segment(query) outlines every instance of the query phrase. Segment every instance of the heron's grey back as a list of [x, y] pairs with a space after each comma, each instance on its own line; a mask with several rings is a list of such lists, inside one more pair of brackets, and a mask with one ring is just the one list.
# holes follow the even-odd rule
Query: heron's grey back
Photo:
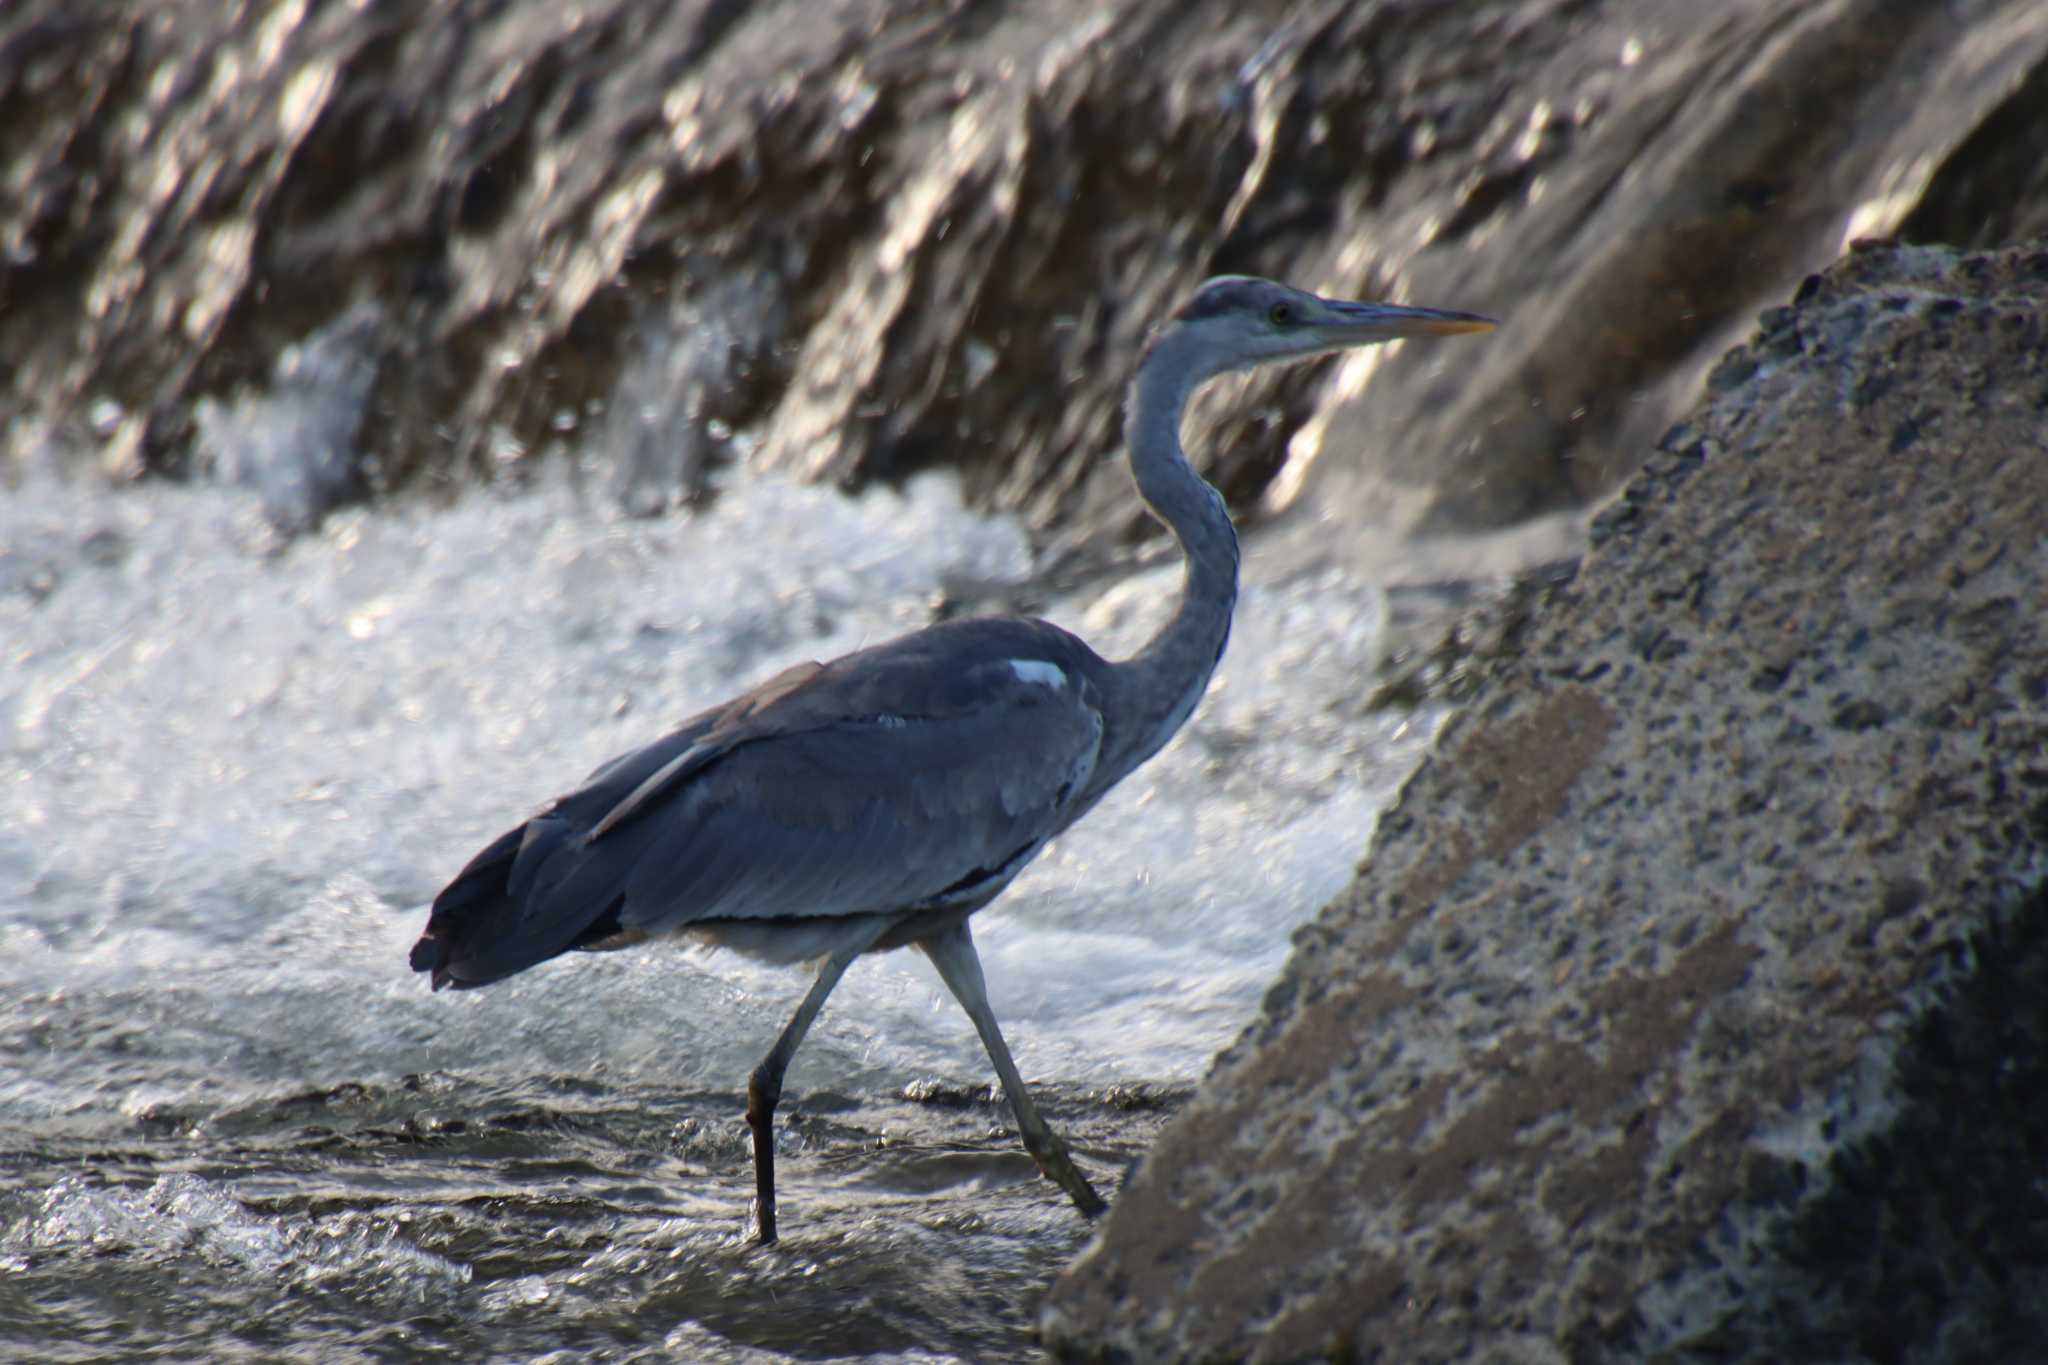
[[896, 913], [991, 894], [1079, 812], [1103, 742], [1101, 661], [1076, 638], [1041, 621], [991, 620], [953, 623], [823, 665], [803, 665], [688, 723], [663, 740], [603, 764], [585, 785], [545, 809], [471, 865], [478, 875], [503, 882], [494, 906], [463, 900], [461, 878], [442, 899], [494, 922], [450, 927], [494, 978], [602, 935], [664, 933], [707, 921]]

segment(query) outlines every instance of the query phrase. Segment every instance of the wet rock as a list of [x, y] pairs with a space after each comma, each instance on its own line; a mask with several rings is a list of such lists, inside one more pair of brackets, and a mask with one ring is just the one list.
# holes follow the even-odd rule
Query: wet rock
[[[2048, 245], [1983, 254], [1893, 246], [1857, 251], [1768, 319], [1721, 386], [1603, 519], [1582, 571], [1492, 674], [1388, 816], [1354, 890], [1305, 929], [1258, 1022], [1232, 1047], [1121, 1192], [1096, 1242], [1049, 1295], [1043, 1327], [1068, 1359], [1697, 1361], [2029, 1359], [2048, 1333], [2047, 1210], [2038, 1179], [2048, 1117], [2048, 539]], [[1909, 416], [1922, 436], [1903, 454], [1889, 436]]]
[[270, 526], [288, 534], [309, 528], [334, 507], [363, 494], [376, 479], [376, 463], [365, 456], [360, 439], [374, 382], [382, 319], [372, 306], [362, 305], [318, 329], [306, 342], [284, 348], [267, 388], [223, 402], [201, 397], [194, 410], [200, 463], [218, 477], [256, 492]]
[[[638, 324], [639, 351], [625, 362], [604, 408], [606, 439], [600, 444], [611, 453], [613, 485], [621, 505], [635, 515], [656, 515], [672, 504], [698, 502], [707, 495], [711, 466], [734, 447], [734, 426], [754, 405], [745, 400], [765, 379], [776, 357], [764, 348], [765, 337], [782, 335], [784, 302], [778, 283], [763, 271], [752, 270], [711, 282], [699, 297], [682, 296]], [[566, 438], [575, 428], [575, 414], [564, 411], [556, 427]]]
[[[1462, 584], [1431, 585], [1439, 599], [1434, 610], [1412, 612], [1436, 628], [1434, 635], [1396, 614], [1390, 619], [1388, 635], [1393, 643], [1386, 663], [1386, 677], [1370, 696], [1370, 707], [1411, 709], [1433, 701], [1461, 702], [1470, 698], [1497, 659], [1519, 655], [1523, 634], [1535, 625], [1552, 594], [1576, 575], [1576, 560], [1545, 564], [1478, 589]], [[1454, 611], [1443, 601], [1454, 587], [1460, 600]]]
[[1116, 461], [1122, 384], [1148, 326], [1206, 273], [1250, 269], [1325, 288], [1501, 312], [1512, 325], [1470, 354], [1415, 348], [1221, 386], [1198, 411], [1206, 465], [1240, 507], [1299, 508], [1343, 526], [1493, 526], [1609, 491], [1678, 411], [1760, 301], [1782, 296], [1859, 234], [1897, 231], [1988, 244], [2043, 226], [2048, 18], [2036, 0], [1855, 1], [1788, 12], [1779, 1], [1394, 5], [1355, 0], [1207, 0], [1163, 10], [1145, 0], [1044, 0], [1028, 5], [599, 0], [573, 6], [163, 5], [15, 0], [0, 9], [0, 356], [0, 463], [48, 449], [95, 452], [118, 474], [205, 464], [194, 406], [276, 383], [276, 358], [360, 307], [382, 316], [351, 468], [372, 492], [419, 477], [486, 479], [599, 435], [618, 446], [616, 488], [629, 507], [651, 512], [700, 488], [702, 464], [733, 452], [847, 484], [955, 465], [978, 505], [1009, 507], [1079, 543], [1141, 524]]

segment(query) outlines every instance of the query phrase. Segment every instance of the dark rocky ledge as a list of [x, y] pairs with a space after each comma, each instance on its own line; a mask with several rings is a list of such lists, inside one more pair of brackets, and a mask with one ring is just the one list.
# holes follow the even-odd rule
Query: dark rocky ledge
[[[1789, 7], [1780, 0], [1497, 0], [1462, 5], [1346, 0], [834, 0], [597, 0], [479, 4], [11, 0], [0, 8], [0, 480], [25, 461], [95, 457], [114, 473], [210, 471], [276, 488], [300, 523], [335, 499], [494, 477], [591, 445], [618, 451], [620, 493], [639, 511], [699, 492], [703, 467], [736, 454], [848, 485], [954, 467], [977, 506], [1007, 508], [1077, 544], [1142, 524], [1115, 452], [1122, 387], [1148, 327], [1207, 273], [1244, 270], [1355, 297], [1383, 294], [1502, 314], [1511, 324], [1482, 347], [1380, 353], [1369, 385], [1321, 366], [1275, 371], [1206, 394], [1195, 415], [1204, 466], [1241, 510], [1301, 508], [1323, 531], [1489, 528], [1579, 506], [1621, 484], [1756, 311], [1865, 234], [1986, 247], [2048, 231], [2048, 14], [2036, 0], [1860, 1]], [[308, 385], [324, 393], [320, 452], [302, 479], [272, 467], [234, 422], [199, 405]]]

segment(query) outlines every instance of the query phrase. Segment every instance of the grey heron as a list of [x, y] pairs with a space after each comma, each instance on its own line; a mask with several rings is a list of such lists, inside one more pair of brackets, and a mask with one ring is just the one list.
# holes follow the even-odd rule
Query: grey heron
[[1229, 275], [1208, 280], [1153, 336], [1131, 386], [1124, 433], [1137, 493], [1176, 538], [1184, 559], [1183, 591], [1170, 621], [1131, 659], [1110, 663], [1071, 633], [1042, 620], [991, 618], [942, 623], [823, 664], [805, 662], [690, 720], [663, 739], [604, 763], [581, 785], [491, 843], [439, 895], [409, 962], [439, 989], [483, 987], [573, 949], [602, 950], [676, 934], [780, 964], [820, 963], [812, 987], [749, 1080], [746, 1107], [757, 1177], [752, 1229], [764, 1245], [777, 1239], [772, 1124], [787, 1066], [835, 985], [858, 956], [912, 945], [926, 954], [979, 1032], [1033, 1161], [1089, 1217], [1106, 1206], [1033, 1102], [992, 1013], [968, 923], [1047, 845], [1179, 731], [1205, 690], [1226, 644], [1238, 587], [1239, 547], [1223, 498], [1189, 464], [1178, 436], [1186, 403], [1199, 384], [1227, 372], [1395, 339], [1490, 330], [1491, 320], [1471, 313], [1327, 299], [1263, 279]]

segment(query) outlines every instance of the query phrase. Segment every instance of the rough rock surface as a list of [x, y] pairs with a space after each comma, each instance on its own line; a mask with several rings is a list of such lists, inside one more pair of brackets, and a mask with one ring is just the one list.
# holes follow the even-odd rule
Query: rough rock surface
[[1125, 1186], [1095, 1244], [1055, 1287], [1042, 1318], [1050, 1345], [1065, 1358], [1445, 1361], [2036, 1360], [2048, 1335], [2048, 889], [2048, 244], [1990, 254], [1863, 248], [1805, 287], [1714, 373], [1708, 399], [1597, 523], [1594, 551], [1513, 660], [1501, 666], [1406, 789], [1351, 893], [1306, 929], [1263, 1011]]
[[[2042, 229], [2048, 169], [2048, 10], [2034, 0], [1841, 0], [1789, 8], [1780, 0], [1501, 0], [1451, 5], [1389, 0], [1040, 0], [1003, 6], [970, 0], [589, 0], [575, 5], [8, 0], [0, 25], [0, 464], [95, 449], [114, 471], [213, 469], [260, 484], [301, 522], [326, 498], [378, 491], [421, 473], [472, 479], [569, 447], [594, 423], [628, 426], [621, 494], [644, 510], [684, 493], [707, 461], [734, 452], [847, 483], [954, 465], [976, 500], [1088, 538], [1136, 520], [1114, 449], [1123, 381], [1146, 328], [1206, 273], [1247, 269], [1350, 295], [1382, 293], [1509, 315], [1514, 325], [1469, 356], [1417, 348], [1218, 386], [1199, 416], [1220, 429], [1211, 470], [1239, 506], [1300, 507], [1319, 525], [1496, 525], [1614, 488], [1750, 315], [1860, 234], [1894, 232], [1985, 245]], [[301, 481], [196, 405], [292, 382], [289, 346], [371, 380], [319, 440], [360, 448], [355, 469], [326, 460]]]

